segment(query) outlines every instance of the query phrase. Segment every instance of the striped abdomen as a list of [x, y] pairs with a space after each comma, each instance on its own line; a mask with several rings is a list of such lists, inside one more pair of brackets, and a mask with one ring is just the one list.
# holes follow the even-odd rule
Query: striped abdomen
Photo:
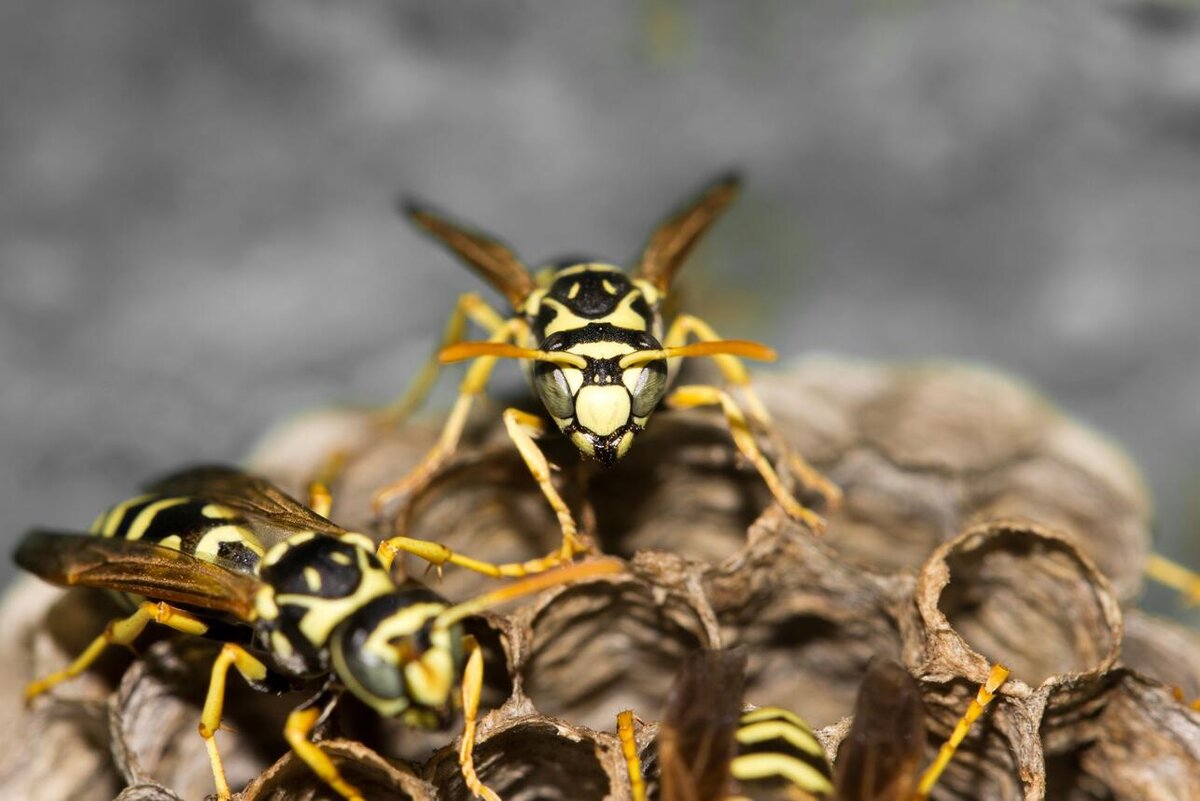
[[152, 542], [240, 572], [256, 575], [264, 551], [262, 543], [240, 515], [230, 508], [200, 498], [149, 494], [136, 497], [115, 506], [101, 514], [91, 526], [91, 533], [104, 537]]
[[827, 798], [833, 793], [832, 773], [824, 750], [806, 722], [790, 711], [774, 707], [762, 707], [742, 715], [736, 735], [737, 753], [730, 766], [731, 774], [736, 781], [741, 796], [754, 799], [777, 798]]

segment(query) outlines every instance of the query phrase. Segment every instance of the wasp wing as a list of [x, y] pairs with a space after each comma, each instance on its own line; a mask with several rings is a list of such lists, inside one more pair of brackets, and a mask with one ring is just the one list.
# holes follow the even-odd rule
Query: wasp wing
[[254, 598], [262, 583], [254, 576], [233, 571], [182, 552], [146, 541], [104, 538], [95, 535], [34, 529], [25, 536], [14, 553], [14, 561], [22, 568], [49, 582], [63, 586], [81, 586], [139, 594], [151, 599], [226, 613], [245, 621], [254, 619]]
[[466, 229], [434, 211], [410, 200], [403, 205], [403, 212], [418, 226], [445, 244], [508, 299], [514, 310], [520, 309], [536, 285], [528, 270], [508, 246], [484, 234]]
[[839, 801], [908, 801], [913, 795], [925, 745], [925, 711], [918, 684], [904, 667], [892, 660], [876, 658], [869, 665], [858, 694], [851, 730], [841, 745], [835, 765]]
[[201, 498], [226, 506], [254, 519], [254, 529], [273, 529], [284, 535], [302, 531], [313, 531], [338, 536], [345, 533], [344, 529], [313, 511], [266, 479], [227, 466], [202, 466], [188, 469], [157, 480], [146, 488], [150, 492]]
[[664, 294], [668, 291], [676, 274], [697, 242], [715, 221], [726, 206], [735, 200], [740, 190], [740, 181], [737, 176], [729, 175], [716, 180], [682, 211], [662, 223], [651, 236], [642, 254], [636, 275], [650, 282]]
[[730, 778], [730, 762], [736, 750], [735, 734], [741, 712], [746, 658], [740, 651], [702, 650], [688, 656], [676, 677], [668, 697], [658, 737], [661, 801], [715, 801], [725, 798]]

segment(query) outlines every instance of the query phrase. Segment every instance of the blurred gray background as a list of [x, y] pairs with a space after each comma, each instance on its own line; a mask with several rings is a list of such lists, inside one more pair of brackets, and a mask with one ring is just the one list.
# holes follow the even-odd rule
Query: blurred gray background
[[[393, 198], [411, 192], [503, 236], [534, 262], [567, 250], [630, 259], [655, 221], [715, 172], [735, 165], [746, 173], [749, 190], [684, 274], [690, 305], [731, 335], [763, 338], [787, 354], [830, 353], [889, 358], [947, 357], [995, 365], [1022, 377], [1125, 447], [1143, 467], [1157, 500], [1159, 549], [1200, 566], [1200, 18], [1191, 2], [719, 2], [342, 2], [13, 2], [0, 5], [0, 485], [4, 551], [32, 523], [77, 528], [152, 474], [190, 462], [238, 460], [269, 427], [298, 410], [344, 401], [382, 401], [397, 392], [427, 353], [457, 294], [482, 285], [394, 216]], [[1155, 590], [1150, 603], [1174, 611], [1176, 600]]]

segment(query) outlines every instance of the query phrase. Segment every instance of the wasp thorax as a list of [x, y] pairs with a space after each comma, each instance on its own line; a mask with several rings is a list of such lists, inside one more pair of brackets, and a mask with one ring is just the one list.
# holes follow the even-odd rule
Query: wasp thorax
[[455, 684], [462, 668], [461, 631], [459, 626], [443, 627], [435, 625], [436, 617], [447, 608], [445, 601], [423, 587], [406, 587], [371, 601], [344, 622], [335, 632], [331, 642], [333, 668], [348, 690], [381, 715], [402, 716], [407, 723], [425, 726], [438, 726], [449, 723]]

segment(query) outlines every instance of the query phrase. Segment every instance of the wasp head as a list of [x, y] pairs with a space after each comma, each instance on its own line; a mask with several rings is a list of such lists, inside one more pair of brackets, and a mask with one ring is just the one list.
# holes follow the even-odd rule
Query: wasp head
[[635, 434], [643, 430], [648, 418], [663, 397], [667, 386], [667, 364], [665, 359], [629, 362], [636, 353], [661, 352], [661, 345], [648, 333], [618, 330], [610, 326], [595, 326], [586, 340], [576, 331], [563, 332], [548, 338], [542, 347], [548, 353], [563, 351], [577, 358], [579, 366], [545, 360], [535, 363], [533, 371], [533, 384], [537, 395], [562, 431], [580, 451], [608, 467], [627, 453]]
[[375, 598], [358, 610], [333, 633], [331, 651], [334, 670], [349, 691], [381, 715], [402, 716], [406, 723], [429, 728], [439, 728], [448, 725], [453, 714], [454, 690], [462, 668], [462, 633], [459, 626], [443, 627], [434, 624], [437, 617], [448, 605], [435, 594], [423, 588], [400, 588], [396, 592]]

